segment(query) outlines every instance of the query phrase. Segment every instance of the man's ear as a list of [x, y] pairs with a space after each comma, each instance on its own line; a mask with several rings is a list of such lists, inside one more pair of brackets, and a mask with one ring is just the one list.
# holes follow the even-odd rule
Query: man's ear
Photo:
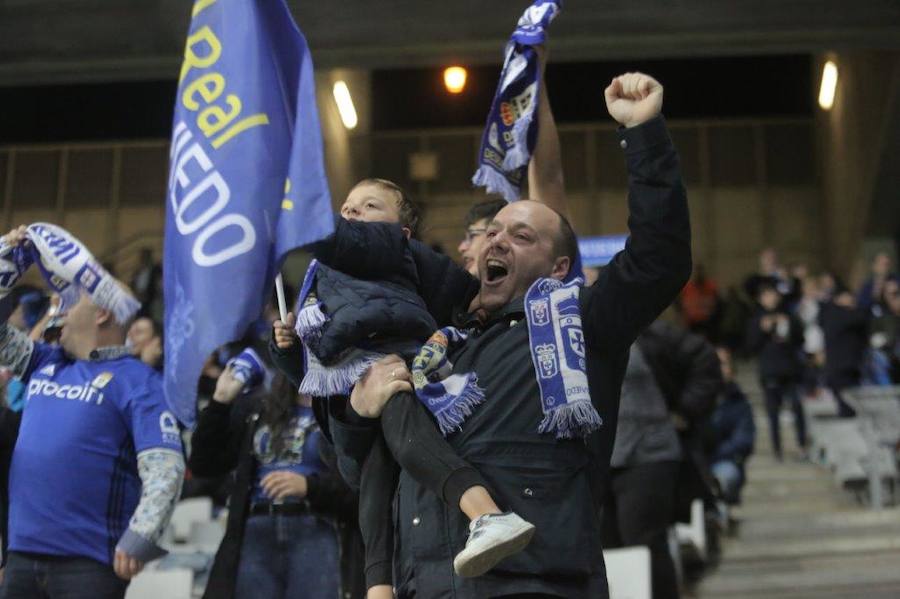
[[565, 279], [571, 268], [571, 259], [567, 256], [563, 256], [556, 258], [550, 277], [561, 281]]
[[96, 324], [100, 327], [113, 322], [114, 318], [111, 311], [106, 309], [97, 309], [95, 319]]
[[408, 226], [403, 226], [401, 229], [406, 238], [409, 239], [411, 238], [412, 232], [411, 228], [407, 227]]

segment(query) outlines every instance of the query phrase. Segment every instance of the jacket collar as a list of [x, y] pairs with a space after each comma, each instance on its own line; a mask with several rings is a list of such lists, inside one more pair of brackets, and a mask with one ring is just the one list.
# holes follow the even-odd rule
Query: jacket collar
[[470, 313], [460, 310], [454, 319], [454, 324], [460, 328], [466, 329], [475, 328], [485, 329], [495, 322], [516, 317], [524, 317], [525, 313], [524, 308], [524, 297], [520, 297], [513, 300], [500, 309], [483, 318], [477, 313]]
[[130, 349], [124, 345], [118, 345], [116, 346], [108, 346], [96, 348], [89, 353], [89, 361], [101, 361], [114, 360], [126, 356], [132, 356]]

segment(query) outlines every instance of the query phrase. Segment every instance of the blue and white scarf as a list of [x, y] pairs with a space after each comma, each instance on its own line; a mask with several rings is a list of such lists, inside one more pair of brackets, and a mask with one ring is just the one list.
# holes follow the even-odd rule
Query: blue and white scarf
[[[583, 282], [579, 277], [567, 283], [544, 277], [530, 287], [525, 299], [530, 348], [544, 416], [538, 428], [538, 433], [554, 433], [559, 440], [586, 436], [602, 426], [602, 420], [591, 402], [586, 372], [585, 344], [580, 315], [579, 290]], [[485, 399], [485, 392], [479, 385], [475, 373], [452, 374], [453, 364], [446, 358], [453, 347], [466, 341], [467, 333], [448, 326], [436, 332], [421, 349], [412, 366], [413, 383], [418, 398], [435, 417], [444, 436], [460, 428], [462, 424]]]
[[298, 390], [300, 393], [316, 397], [348, 395], [356, 383], [374, 362], [384, 357], [384, 353], [357, 348], [349, 348], [334, 362], [324, 365], [310, 348], [323, 335], [325, 326], [330, 320], [313, 290], [319, 265], [317, 260], [312, 260], [305, 275], [295, 307], [297, 315], [295, 330], [302, 343], [304, 360], [304, 377]]
[[546, 29], [561, 9], [562, 0], [535, 0], [519, 20], [505, 51], [505, 58], [500, 80], [488, 117], [479, 154], [479, 167], [472, 179], [474, 186], [486, 187], [488, 193], [499, 193], [508, 201], [519, 200], [522, 181], [525, 176], [537, 136], [537, 123], [536, 114], [540, 81], [539, 57], [533, 46], [543, 44], [546, 38]]
[[234, 378], [244, 384], [245, 391], [249, 390], [259, 384], [262, 383], [265, 377], [266, 371], [263, 361], [252, 347], [247, 347], [241, 352], [229, 360], [225, 365], [232, 368]]
[[578, 278], [566, 284], [551, 278], [542, 278], [533, 283], [526, 295], [525, 304], [531, 352], [540, 392], [544, 417], [539, 427], [540, 432], [555, 432], [557, 438], [583, 437], [598, 429], [603, 423], [591, 400], [586, 371], [586, 347], [581, 321], [579, 290], [583, 282]]
[[485, 399], [484, 391], [479, 386], [475, 373], [451, 374], [453, 366], [447, 356], [449, 351], [466, 340], [468, 334], [453, 327], [445, 327], [435, 332], [423, 346], [413, 361], [411, 372], [417, 397], [434, 416], [441, 432], [445, 436], [456, 430], [460, 429], [462, 424]]
[[30, 245], [20, 244], [14, 247], [0, 244], [0, 295], [8, 292], [19, 278], [33, 263], [37, 264], [47, 284], [62, 297], [58, 312], [63, 313], [78, 301], [81, 290], [87, 292], [95, 304], [112, 312], [118, 324], [125, 324], [140, 309], [140, 303], [113, 277], [95, 259], [88, 249], [76, 238], [63, 228], [49, 223], [35, 223], [27, 226], [27, 238]]
[[36, 253], [35, 260], [46, 281], [62, 298], [59, 312], [65, 312], [79, 296], [78, 290], [82, 290], [89, 294], [94, 304], [112, 312], [117, 323], [124, 324], [140, 309], [140, 304], [104, 267], [99, 264], [91, 253], [77, 238], [61, 227], [47, 223], [35, 223], [28, 226], [28, 237]]

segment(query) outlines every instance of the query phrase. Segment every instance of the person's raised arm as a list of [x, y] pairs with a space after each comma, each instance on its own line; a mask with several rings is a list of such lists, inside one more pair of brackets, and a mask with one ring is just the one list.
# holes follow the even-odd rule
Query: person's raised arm
[[[16, 377], [25, 378], [32, 360], [35, 348], [35, 344], [28, 335], [9, 325], [5, 320], [0, 326], [0, 366], [8, 367]], [[5, 298], [12, 289], [27, 265], [21, 263], [19, 247], [27, 241], [27, 230], [24, 225], [12, 230], [0, 239], [0, 298]]]
[[629, 236], [626, 246], [600, 274], [595, 284], [581, 291], [582, 312], [586, 341], [594, 346], [619, 350], [629, 347], [640, 331], [651, 322], [674, 300], [689, 278], [691, 270], [691, 236], [687, 201], [678, 157], [661, 114], [663, 88], [655, 79], [640, 73], [630, 73], [615, 78], [605, 90], [606, 105], [610, 114], [621, 126], [618, 131], [619, 145], [623, 149], [628, 172]]
[[570, 219], [566, 198], [559, 135], [550, 103], [544, 74], [547, 58], [547, 49], [543, 46], [534, 47], [539, 55], [541, 74], [537, 112], [538, 126], [534, 151], [528, 166], [528, 179], [529, 195], [531, 199], [544, 203]]

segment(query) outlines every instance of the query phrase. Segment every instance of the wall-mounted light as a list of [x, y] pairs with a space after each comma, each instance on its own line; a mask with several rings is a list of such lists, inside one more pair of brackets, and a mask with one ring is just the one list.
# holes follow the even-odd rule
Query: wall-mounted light
[[829, 60], [825, 64], [823, 68], [820, 90], [818, 100], [820, 107], [825, 110], [830, 110], [833, 106], [838, 76], [838, 71], [835, 63]]
[[334, 98], [339, 111], [342, 122], [347, 129], [354, 129], [358, 123], [358, 117], [348, 87], [344, 81], [340, 80], [334, 83], [333, 90]]
[[445, 86], [448, 92], [455, 94], [461, 93], [465, 88], [467, 77], [467, 72], [465, 68], [458, 66], [452, 66], [445, 69], [443, 74]]

